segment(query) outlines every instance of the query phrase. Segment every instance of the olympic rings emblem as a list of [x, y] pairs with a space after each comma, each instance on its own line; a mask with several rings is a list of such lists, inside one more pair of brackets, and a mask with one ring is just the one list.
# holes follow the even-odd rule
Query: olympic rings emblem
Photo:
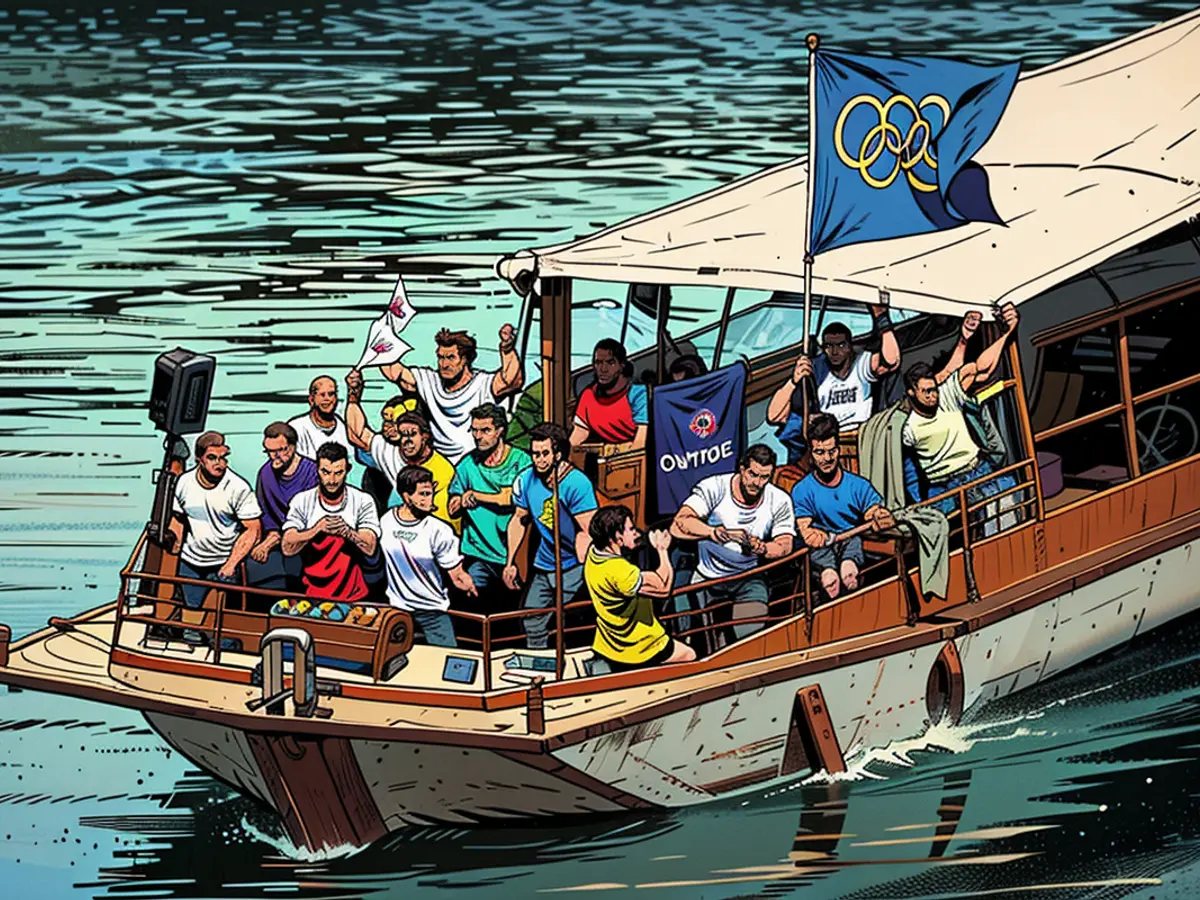
[[[936, 157], [930, 152], [934, 133], [932, 124], [923, 113], [931, 107], [942, 111], [943, 128], [950, 115], [950, 104], [944, 96], [929, 94], [916, 103], [906, 95], [896, 94], [883, 103], [874, 96], [864, 94], [853, 97], [842, 109], [834, 126], [834, 143], [837, 154], [845, 165], [858, 171], [870, 187], [880, 189], [890, 186], [902, 171], [913, 188], [925, 192], [937, 191], [937, 184], [924, 181], [913, 170], [920, 162], [933, 170], [937, 169]], [[867, 131], [859, 146], [857, 156], [852, 156], [846, 149], [844, 141], [845, 126], [851, 113], [862, 104], [875, 110], [880, 121]], [[889, 173], [880, 178], [869, 171], [886, 150], [894, 155], [895, 163]], [[888, 119], [896, 107], [909, 111], [914, 120], [905, 133]]]

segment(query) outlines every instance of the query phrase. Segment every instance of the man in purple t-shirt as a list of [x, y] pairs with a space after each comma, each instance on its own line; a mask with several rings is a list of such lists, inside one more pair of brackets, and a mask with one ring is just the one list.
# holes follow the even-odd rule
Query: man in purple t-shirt
[[285, 557], [280, 550], [282, 527], [287, 517], [289, 506], [295, 495], [318, 486], [317, 464], [297, 452], [298, 434], [290, 424], [281, 421], [270, 424], [264, 431], [263, 448], [269, 459], [259, 470], [256, 487], [256, 496], [262, 511], [262, 539], [252, 550], [246, 561], [249, 585], [276, 590], [296, 590], [300, 588], [301, 566], [300, 557]]

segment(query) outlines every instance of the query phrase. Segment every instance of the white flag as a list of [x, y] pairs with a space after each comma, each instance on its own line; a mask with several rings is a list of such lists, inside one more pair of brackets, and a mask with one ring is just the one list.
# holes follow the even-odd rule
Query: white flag
[[361, 370], [367, 367], [387, 365], [398, 361], [413, 348], [398, 336], [408, 325], [416, 313], [407, 297], [402, 277], [398, 278], [388, 309], [376, 320], [371, 324], [362, 357], [355, 368]]

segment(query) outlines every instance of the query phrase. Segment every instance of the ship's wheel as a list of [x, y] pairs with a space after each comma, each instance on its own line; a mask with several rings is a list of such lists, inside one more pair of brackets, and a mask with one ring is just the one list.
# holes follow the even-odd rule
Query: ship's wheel
[[1166, 395], [1158, 404], [1144, 408], [1137, 412], [1135, 419], [1140, 467], [1144, 473], [1190, 456], [1200, 448], [1200, 428], [1191, 412], [1180, 406], [1170, 403], [1170, 395]]

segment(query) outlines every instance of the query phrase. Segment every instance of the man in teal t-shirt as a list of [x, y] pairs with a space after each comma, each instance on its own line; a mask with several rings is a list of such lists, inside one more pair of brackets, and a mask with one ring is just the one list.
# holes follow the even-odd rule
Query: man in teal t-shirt
[[[479, 613], [486, 613], [517, 608], [517, 598], [504, 584], [502, 575], [506, 560], [506, 530], [513, 512], [512, 485], [518, 474], [532, 465], [530, 456], [524, 451], [507, 443], [505, 439], [508, 423], [507, 415], [502, 407], [489, 403], [472, 409], [470, 432], [477, 448], [461, 459], [449, 489], [449, 510], [451, 515], [462, 514], [462, 548], [466, 570], [478, 590]], [[463, 609], [463, 598], [456, 605]]]

